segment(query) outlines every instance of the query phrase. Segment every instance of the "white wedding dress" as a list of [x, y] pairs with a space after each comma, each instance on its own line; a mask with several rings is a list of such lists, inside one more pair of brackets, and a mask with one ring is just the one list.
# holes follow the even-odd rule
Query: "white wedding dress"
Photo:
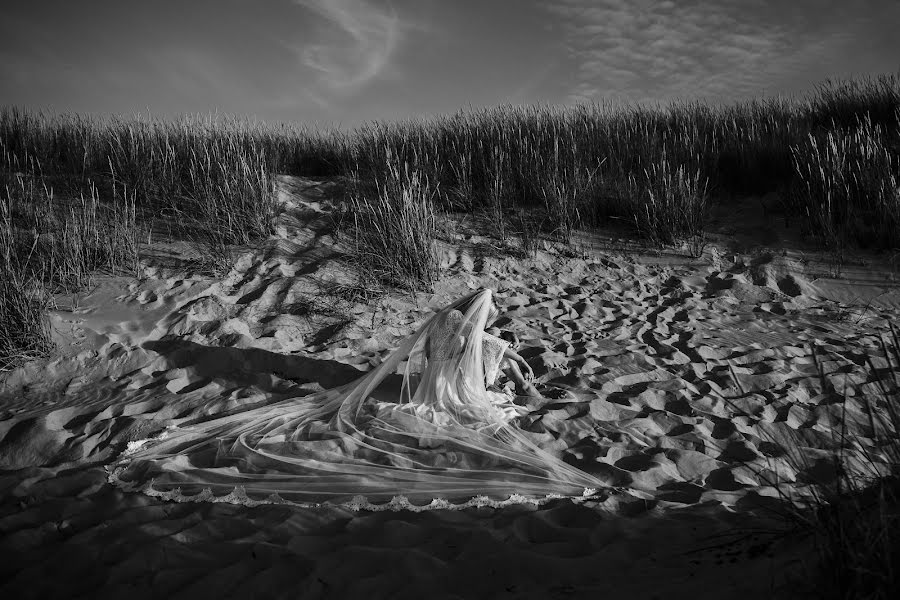
[[[287, 503], [302, 505], [339, 504], [355, 509], [403, 508], [422, 509], [541, 501], [559, 496], [586, 497], [603, 483], [541, 448], [514, 421], [526, 410], [513, 403], [512, 395], [487, 389], [497, 376], [506, 342], [483, 331], [492, 303], [491, 290], [483, 290], [458, 300], [430, 318], [380, 365], [350, 384], [304, 397], [290, 399], [186, 427], [168, 430], [165, 435], [125, 455], [110, 469], [110, 481], [119, 487], [177, 501], [231, 502], [244, 504]], [[401, 382], [391, 388], [390, 380]]]

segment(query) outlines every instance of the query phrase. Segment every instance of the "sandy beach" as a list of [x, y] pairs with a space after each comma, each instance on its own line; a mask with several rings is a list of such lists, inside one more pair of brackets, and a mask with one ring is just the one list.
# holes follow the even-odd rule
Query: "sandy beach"
[[[814, 554], [812, 540], [787, 530], [782, 498], [809, 498], [812, 484], [832, 480], [828, 459], [842, 415], [857, 446], [878, 453], [858, 394], [876, 390], [865, 357], [884, 369], [879, 342], [900, 308], [900, 273], [886, 254], [850, 256], [838, 274], [827, 253], [806, 248], [754, 197], [711, 217], [709, 242], [696, 257], [685, 247], [656, 252], [603, 231], [577, 237], [571, 245], [547, 243], [532, 257], [516, 256], [463, 220], [449, 221], [439, 249], [443, 275], [432, 293], [394, 293], [370, 303], [339, 293], [350, 280], [331, 221], [336, 183], [280, 177], [277, 232], [256, 249], [237, 250], [231, 270], [219, 278], [195, 270], [190, 247], [175, 242], [144, 246], [140, 279], [100, 275], [94, 288], [76, 297], [59, 297], [51, 318], [57, 353], [0, 376], [0, 594], [5, 598], [180, 598], [213, 597], [390, 598], [574, 598], [614, 594], [635, 598], [728, 598], [801, 597]], [[528, 430], [608, 485], [590, 500], [448, 510], [355, 511], [341, 507], [242, 506], [224, 503], [174, 503], [111, 487], [107, 467], [134, 442], [162, 434], [167, 427], [340, 385], [371, 368], [434, 311], [476, 288], [492, 288], [502, 315], [498, 326], [517, 335], [540, 389], [570, 393], [527, 416]], [[799, 459], [783, 449], [804, 448]]]

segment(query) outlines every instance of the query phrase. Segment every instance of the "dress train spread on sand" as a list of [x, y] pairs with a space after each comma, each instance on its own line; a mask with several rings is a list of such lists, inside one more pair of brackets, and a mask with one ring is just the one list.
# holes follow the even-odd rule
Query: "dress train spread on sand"
[[326, 504], [369, 509], [389, 508], [426, 509], [543, 501], [554, 497], [584, 498], [603, 485], [599, 480], [538, 446], [516, 423], [525, 410], [514, 402], [514, 397], [493, 387], [507, 342], [484, 331], [493, 303], [491, 290], [481, 290], [456, 301], [431, 317], [374, 369], [349, 384], [307, 396], [290, 399], [175, 429], [124, 454], [110, 470], [110, 481], [119, 487], [177, 501], [233, 502], [242, 504], [287, 503], [306, 506]]

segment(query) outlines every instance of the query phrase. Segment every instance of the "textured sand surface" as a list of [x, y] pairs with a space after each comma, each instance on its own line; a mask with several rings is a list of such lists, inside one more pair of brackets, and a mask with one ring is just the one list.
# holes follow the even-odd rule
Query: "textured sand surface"
[[[531, 260], [486, 251], [487, 238], [460, 233], [441, 244], [444, 275], [433, 294], [388, 297], [370, 305], [335, 294], [322, 300], [344, 316], [311, 313], [308, 298], [348, 279], [329, 227], [328, 201], [333, 185], [284, 178], [279, 189], [284, 208], [276, 234], [259, 249], [239, 254], [231, 271], [219, 280], [193, 273], [176, 246], [153, 248], [140, 281], [106, 277], [89, 293], [51, 315], [61, 353], [8, 374], [0, 382], [0, 587], [4, 597], [169, 597], [247, 595], [306, 597], [575, 597], [624, 592], [636, 597], [791, 596], [812, 552], [808, 541], [781, 534], [771, 511], [780, 495], [808, 496], [811, 482], [829, 482], [828, 450], [836, 445], [834, 426], [845, 410], [855, 455], [879, 450], [858, 392], [875, 392], [865, 357], [884, 369], [877, 341], [900, 306], [900, 295], [888, 263], [850, 264], [835, 278], [820, 255], [775, 247], [737, 248], [719, 240], [694, 259], [682, 253], [615, 252], [601, 240], [585, 241], [586, 253], [548, 247]], [[110, 488], [104, 468], [132, 441], [158, 434], [166, 426], [349, 382], [381, 359], [433, 311], [470, 290], [487, 286], [496, 289], [502, 328], [517, 333], [542, 389], [568, 389], [570, 395], [529, 415], [527, 428], [609, 484], [596, 501], [460, 511], [356, 513], [338, 508], [245, 507], [219, 504], [170, 503]]]

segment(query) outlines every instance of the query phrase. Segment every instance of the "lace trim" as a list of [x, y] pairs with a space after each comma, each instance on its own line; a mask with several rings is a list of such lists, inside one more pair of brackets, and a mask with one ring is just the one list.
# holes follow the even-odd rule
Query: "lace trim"
[[[451, 310], [432, 334], [432, 360], [446, 360], [453, 357], [456, 337], [461, 335], [466, 336], [467, 331], [464, 325], [472, 325], [468, 323], [464, 324], [464, 315], [458, 310]], [[511, 345], [505, 340], [484, 332], [482, 336], [482, 359], [485, 376], [485, 382], [487, 386], [493, 385], [497, 377], [504, 352]]]
[[415, 513], [433, 510], [460, 510], [485, 507], [496, 508], [528, 504], [538, 507], [554, 500], [567, 498], [576, 503], [600, 499], [595, 497], [599, 491], [594, 488], [585, 488], [581, 496], [566, 496], [558, 494], [549, 494], [543, 497], [538, 497], [513, 494], [504, 500], [495, 500], [485, 496], [476, 496], [463, 503], [456, 504], [444, 499], [434, 499], [427, 505], [415, 505], [405, 496], [399, 495], [384, 503], [372, 503], [363, 495], [354, 496], [350, 501], [342, 503], [312, 503], [288, 501], [275, 492], [262, 500], [250, 498], [243, 486], [236, 486], [230, 493], [220, 496], [215, 496], [209, 487], [196, 494], [184, 494], [180, 487], [167, 491], [153, 489], [154, 479], [142, 485], [121, 481], [120, 476], [125, 467], [119, 466], [114, 468], [107, 467], [109, 483], [127, 492], [137, 492], [166, 501], [181, 503], [192, 502], [225, 503], [254, 507], [264, 505], [288, 505], [300, 508], [342, 508], [356, 512], [410, 511]]
[[124, 456], [128, 456], [140, 451], [147, 443], [154, 442], [165, 440], [168, 436], [170, 431], [177, 429], [177, 426], [173, 425], [169, 425], [166, 429], [162, 431], [159, 435], [152, 437], [145, 438], [137, 440], [129, 441], [125, 450], [121, 454]]
[[457, 310], [453, 310], [446, 314], [432, 335], [431, 359], [436, 360], [444, 360], [452, 358], [455, 338], [463, 333], [460, 330], [464, 318], [463, 314]]
[[509, 343], [502, 339], [484, 332], [482, 345], [483, 349], [482, 360], [484, 364], [485, 380], [487, 386], [493, 385], [496, 381], [505, 350], [509, 347]]

